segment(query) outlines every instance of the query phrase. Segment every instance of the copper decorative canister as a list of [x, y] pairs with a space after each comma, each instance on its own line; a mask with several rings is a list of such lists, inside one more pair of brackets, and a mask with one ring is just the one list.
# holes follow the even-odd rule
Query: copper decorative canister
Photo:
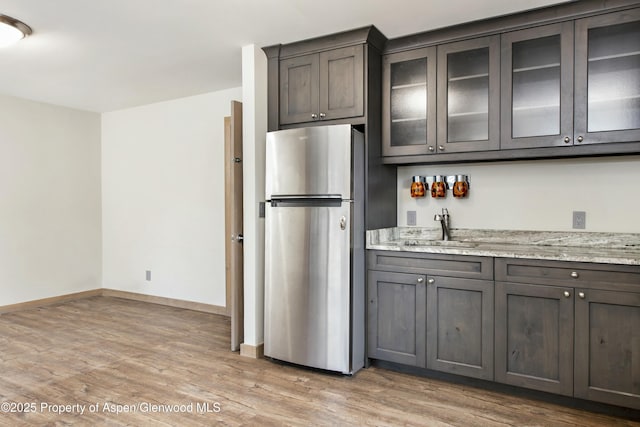
[[455, 175], [455, 181], [453, 185], [452, 191], [455, 198], [463, 198], [468, 195], [469, 187], [468, 179], [467, 175]]
[[445, 181], [446, 177], [438, 175], [433, 177], [433, 183], [431, 187], [431, 198], [445, 198], [446, 194], [447, 186]]
[[425, 178], [421, 176], [413, 176], [411, 187], [411, 198], [417, 198], [424, 197], [428, 186], [426, 183]]

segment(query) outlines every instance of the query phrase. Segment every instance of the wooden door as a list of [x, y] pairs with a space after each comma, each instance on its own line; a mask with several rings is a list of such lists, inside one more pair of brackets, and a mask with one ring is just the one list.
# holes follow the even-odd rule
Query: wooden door
[[633, 142], [640, 140], [640, 7], [632, 10], [594, 16], [575, 21], [575, 111], [574, 144]]
[[235, 101], [231, 101], [231, 117], [225, 117], [225, 243], [226, 301], [227, 312], [231, 318], [231, 351], [238, 351], [243, 340], [244, 329], [243, 324], [244, 315], [243, 310], [243, 207], [242, 189], [243, 185], [242, 158], [242, 103]]
[[569, 396], [573, 395], [573, 353], [574, 309], [573, 288], [496, 282], [495, 287], [495, 380], [504, 383]]
[[437, 130], [438, 152], [458, 152], [496, 150], [500, 147], [500, 39], [498, 35], [446, 44], [438, 46], [437, 95]]
[[573, 24], [571, 21], [508, 33], [501, 35], [502, 51], [502, 70], [501, 149], [510, 149], [573, 145]]
[[616, 405], [640, 409], [640, 293], [636, 293], [578, 289], [575, 307], [576, 312], [575, 343], [575, 397]]
[[318, 119], [326, 120], [362, 116], [364, 112], [364, 69], [363, 46], [358, 45], [328, 51], [320, 53], [319, 62], [319, 104]]
[[313, 121], [318, 119], [319, 79], [319, 54], [312, 54], [280, 60], [280, 123], [285, 124], [300, 123]]
[[494, 362], [493, 341], [494, 325], [494, 281], [427, 276], [427, 368], [467, 376], [490, 380], [494, 377]]
[[424, 275], [373, 271], [368, 272], [368, 357], [372, 358], [421, 367], [425, 367], [426, 313], [426, 292]]
[[397, 156], [414, 155], [435, 153], [436, 147], [436, 47], [430, 47], [386, 55], [383, 59], [382, 144], [383, 156]]

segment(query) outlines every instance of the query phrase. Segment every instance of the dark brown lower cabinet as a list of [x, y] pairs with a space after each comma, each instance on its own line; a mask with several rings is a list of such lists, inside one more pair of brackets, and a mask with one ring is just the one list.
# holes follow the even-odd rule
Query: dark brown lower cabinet
[[496, 282], [495, 287], [496, 298], [495, 305], [495, 381], [568, 396], [573, 395], [573, 354], [574, 308], [573, 289], [562, 287]]
[[575, 397], [603, 402], [616, 405], [640, 409], [640, 293], [618, 292], [582, 289], [578, 289], [575, 305]]
[[493, 368], [494, 288], [493, 281], [445, 277], [427, 276], [427, 368], [482, 379], [493, 380]]
[[426, 311], [426, 275], [376, 271], [368, 271], [368, 357], [383, 360], [414, 366], [425, 367]]
[[464, 256], [385, 251], [368, 251], [368, 357], [408, 365], [599, 402], [640, 410], [640, 266], [615, 265], [561, 261]]

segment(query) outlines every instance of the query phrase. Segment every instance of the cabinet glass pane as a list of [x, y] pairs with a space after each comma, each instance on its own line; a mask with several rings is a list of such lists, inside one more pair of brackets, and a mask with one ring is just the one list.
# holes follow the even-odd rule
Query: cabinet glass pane
[[427, 57], [413, 60], [394, 63], [390, 66], [391, 88], [391, 145], [411, 145], [426, 144], [427, 126]]
[[448, 142], [472, 141], [487, 140], [489, 135], [488, 128], [489, 93], [489, 48], [483, 48], [474, 50], [447, 54], [447, 78], [448, 128], [447, 137]]
[[640, 21], [617, 25], [591, 29], [588, 34], [588, 95], [587, 128], [589, 132], [636, 129], [640, 128]]
[[560, 131], [560, 66], [561, 54], [560, 35], [513, 43], [512, 48], [512, 138], [552, 135], [558, 135]]

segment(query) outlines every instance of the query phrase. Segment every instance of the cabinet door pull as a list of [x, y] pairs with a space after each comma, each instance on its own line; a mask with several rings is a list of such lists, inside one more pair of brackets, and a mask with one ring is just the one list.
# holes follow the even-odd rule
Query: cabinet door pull
[[579, 273], [575, 271], [572, 271], [570, 275], [571, 277], [575, 279], [579, 278]]
[[435, 151], [435, 148], [432, 146], [428, 146], [428, 150], [431, 152]]
[[319, 114], [320, 119], [324, 119], [326, 116], [326, 114], [322, 112]]
[[316, 119], [318, 118], [317, 114], [313, 113], [311, 114], [311, 118], [315, 120]]
[[578, 294], [579, 298], [584, 299], [585, 297], [585, 293], [583, 292], [579, 292]]
[[583, 143], [584, 138], [583, 140], [583, 136], [578, 136], [577, 138], [577, 142], [581, 143], [582, 141]]
[[435, 279], [431, 278], [429, 279], [428, 280], [428, 284], [433, 284], [435, 283]]
[[442, 145], [439, 145], [438, 148], [439, 151], [444, 151], [445, 149], [446, 148]]
[[565, 298], [569, 298], [571, 295], [569, 291], [564, 291], [564, 293], [563, 294]]
[[420, 276], [417, 280], [418, 283], [423, 283], [424, 279], [421, 277]]
[[567, 135], [564, 139], [565, 144], [566, 143], [570, 143], [571, 142], [571, 138], [568, 136]]

